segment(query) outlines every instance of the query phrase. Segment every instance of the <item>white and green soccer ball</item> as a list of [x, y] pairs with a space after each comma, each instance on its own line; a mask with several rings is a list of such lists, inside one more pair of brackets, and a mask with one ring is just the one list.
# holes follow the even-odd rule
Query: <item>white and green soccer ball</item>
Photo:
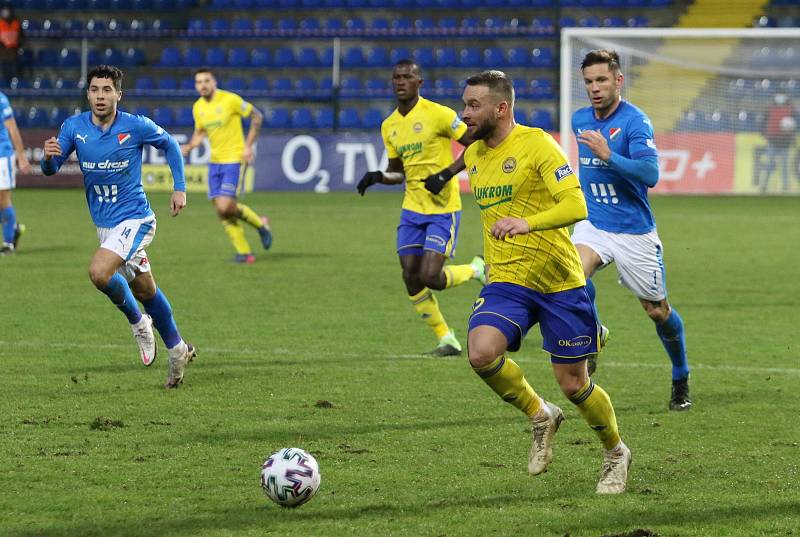
[[319, 488], [321, 483], [321, 477], [318, 464], [314, 457], [302, 449], [296, 448], [284, 448], [271, 454], [262, 465], [261, 472], [261, 481], [262, 487], [269, 498], [278, 504], [285, 507], [296, 507], [302, 505], [312, 498]]

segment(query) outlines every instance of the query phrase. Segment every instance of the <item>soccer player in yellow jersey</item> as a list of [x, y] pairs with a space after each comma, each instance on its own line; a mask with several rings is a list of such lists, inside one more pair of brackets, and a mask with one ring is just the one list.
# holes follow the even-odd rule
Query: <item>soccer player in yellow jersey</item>
[[625, 491], [631, 454], [620, 437], [612, 404], [607, 393], [589, 378], [585, 359], [599, 350], [599, 324], [587, 293], [580, 259], [569, 237], [567, 226], [587, 217], [586, 204], [578, 181], [565, 156], [551, 136], [539, 129], [514, 124], [514, 94], [512, 82], [503, 72], [491, 70], [467, 78], [463, 99], [465, 106], [462, 117], [474, 142], [466, 149], [463, 156], [482, 221], [486, 267], [489, 281], [476, 301], [469, 321], [468, 352], [471, 367], [500, 397], [525, 413], [532, 422], [532, 443], [527, 470], [534, 475], [545, 472], [552, 458], [552, 440], [565, 416], [561, 409], [537, 395], [525, 378], [522, 369], [505, 353], [519, 350], [522, 339], [533, 325], [540, 323], [544, 350], [550, 353], [553, 371], [563, 393], [573, 402], [589, 426], [596, 431], [604, 447], [604, 461], [596, 493], [613, 494]]
[[410, 60], [401, 60], [393, 67], [392, 84], [397, 100], [397, 109], [382, 123], [381, 132], [389, 159], [387, 171], [369, 171], [356, 186], [361, 196], [373, 184], [398, 184], [405, 181], [405, 193], [397, 236], [397, 250], [409, 299], [418, 314], [433, 331], [439, 342], [430, 354], [434, 356], [448, 356], [461, 354], [461, 345], [443, 318], [433, 291], [447, 289], [484, 276], [484, 264], [481, 257], [475, 257], [469, 264], [444, 266], [446, 259], [455, 253], [461, 206], [458, 182], [449, 180], [464, 167], [462, 159], [452, 162], [451, 139], [466, 145], [470, 142], [465, 136], [466, 128], [455, 111], [421, 97], [419, 89], [423, 82], [419, 66]]
[[[237, 193], [243, 163], [252, 164], [254, 160], [253, 146], [263, 120], [263, 114], [250, 103], [245, 101], [237, 94], [218, 89], [216, 79], [211, 69], [203, 67], [195, 71], [195, 87], [200, 96], [193, 106], [195, 128], [189, 143], [180, 146], [184, 157], [207, 136], [212, 150], [208, 173], [209, 196], [236, 251], [235, 262], [250, 264], [256, 261], [246, 237], [241, 221], [245, 222], [257, 230], [264, 248], [269, 249], [272, 243], [272, 235], [267, 217], [259, 215], [249, 207], [237, 201]], [[246, 140], [243, 133], [242, 118], [252, 117]]]

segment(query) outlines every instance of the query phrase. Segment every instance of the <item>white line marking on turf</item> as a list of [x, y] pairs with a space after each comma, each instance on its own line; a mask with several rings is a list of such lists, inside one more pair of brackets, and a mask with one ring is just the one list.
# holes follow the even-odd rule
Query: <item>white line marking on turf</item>
[[[285, 348], [263, 349], [246, 348], [202, 347], [198, 349], [202, 353], [211, 353], [268, 356], [324, 356], [357, 358], [374, 357], [396, 359], [433, 359], [422, 354], [400, 354], [369, 352], [343, 352], [329, 351], [299, 352]], [[57, 349], [135, 349], [135, 345], [74, 343], [62, 342], [21, 341], [0, 341], [0, 355], [4, 348], [23, 347], [47, 347]], [[698, 363], [690, 363], [691, 369], [698, 369], [718, 371], [749, 372], [758, 374], [773, 373], [800, 374], [800, 368], [756, 367], [725, 365], [713, 365]], [[652, 363], [605, 361], [600, 361], [599, 365], [603, 367], [620, 368], [649, 368], [660, 369], [669, 367], [669, 363]], [[521, 357], [516, 361], [525, 362], [532, 361], [533, 357]], [[441, 361], [456, 361], [460, 358], [455, 357], [451, 359], [435, 359]]]

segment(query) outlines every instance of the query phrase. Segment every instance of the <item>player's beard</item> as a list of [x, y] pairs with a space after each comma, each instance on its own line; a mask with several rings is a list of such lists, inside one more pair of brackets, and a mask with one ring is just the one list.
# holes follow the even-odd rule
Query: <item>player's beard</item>
[[497, 124], [490, 119], [487, 119], [486, 121], [479, 124], [476, 124], [474, 132], [470, 135], [473, 140], [484, 140], [490, 137], [494, 132], [496, 128]]
[[102, 123], [106, 122], [106, 120], [113, 116], [116, 112], [116, 107], [107, 104], [102, 114], [98, 112], [94, 106], [92, 108], [92, 112], [95, 117]]

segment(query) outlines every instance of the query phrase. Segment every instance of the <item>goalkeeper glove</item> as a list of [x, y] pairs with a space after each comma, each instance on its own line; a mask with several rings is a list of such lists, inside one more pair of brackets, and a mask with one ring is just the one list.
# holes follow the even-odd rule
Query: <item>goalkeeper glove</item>
[[383, 172], [379, 171], [370, 171], [365, 174], [362, 178], [357, 185], [357, 190], [359, 194], [363, 196], [367, 188], [375, 184], [382, 182], [383, 178]]
[[425, 188], [433, 194], [436, 195], [440, 193], [447, 183], [454, 175], [449, 169], [446, 168], [437, 173], [429, 176], [424, 180]]

